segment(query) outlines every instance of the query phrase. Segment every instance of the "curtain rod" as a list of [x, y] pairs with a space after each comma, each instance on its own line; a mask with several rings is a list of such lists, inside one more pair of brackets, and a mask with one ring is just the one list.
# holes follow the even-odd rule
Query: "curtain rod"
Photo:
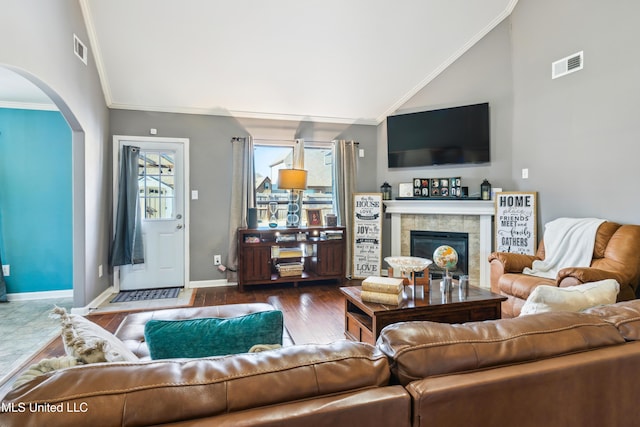
[[[264, 142], [296, 142], [296, 139], [288, 140], [290, 139], [274, 139], [258, 138], [254, 138], [253, 141]], [[306, 143], [321, 143], [325, 144], [333, 142], [337, 140], [326, 141], [308, 140], [301, 138]], [[232, 137], [230, 142], [233, 142], [247, 138], [245, 137]], [[348, 143], [352, 143], [359, 146], [359, 142], [355, 141], [347, 141]]]

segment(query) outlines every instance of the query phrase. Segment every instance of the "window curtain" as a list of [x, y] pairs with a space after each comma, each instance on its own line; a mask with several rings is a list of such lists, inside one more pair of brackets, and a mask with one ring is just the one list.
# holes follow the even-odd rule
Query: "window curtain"
[[[353, 196], [356, 190], [357, 172], [356, 142], [352, 141], [338, 140], [333, 142], [333, 201], [338, 219], [338, 224], [346, 227], [347, 238], [351, 241], [351, 232], [353, 224]], [[346, 246], [346, 277], [350, 279], [352, 275], [352, 245], [348, 243]]]
[[110, 266], [144, 263], [144, 250], [142, 238], [142, 225], [139, 192], [139, 167], [138, 163], [140, 148], [132, 146], [123, 146], [121, 151], [115, 233], [110, 256]]
[[238, 228], [247, 226], [247, 209], [255, 207], [255, 186], [253, 157], [254, 151], [254, 146], [252, 137], [247, 137], [235, 137], [231, 139], [232, 147], [232, 174], [228, 245], [229, 250], [227, 260], [227, 280], [230, 282], [237, 282], [237, 266], [238, 262], [237, 253], [237, 230]]

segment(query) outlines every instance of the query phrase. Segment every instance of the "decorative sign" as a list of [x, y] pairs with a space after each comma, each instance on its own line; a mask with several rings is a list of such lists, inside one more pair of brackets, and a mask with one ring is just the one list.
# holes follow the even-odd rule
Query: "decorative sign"
[[380, 276], [381, 260], [382, 205], [382, 193], [354, 193], [353, 246], [353, 261], [352, 278], [365, 278], [371, 276]]
[[501, 192], [496, 194], [495, 202], [496, 212], [495, 220], [496, 238], [496, 252], [507, 252], [534, 255], [536, 250], [537, 242], [537, 222], [536, 218], [537, 204], [537, 192]]

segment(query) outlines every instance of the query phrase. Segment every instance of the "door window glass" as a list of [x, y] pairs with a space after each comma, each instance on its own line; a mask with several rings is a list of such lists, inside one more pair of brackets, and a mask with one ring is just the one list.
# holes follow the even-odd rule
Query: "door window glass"
[[140, 205], [143, 212], [143, 218], [156, 220], [169, 219], [174, 219], [175, 191], [175, 152], [167, 151], [148, 151], [142, 150], [139, 157], [139, 185]]

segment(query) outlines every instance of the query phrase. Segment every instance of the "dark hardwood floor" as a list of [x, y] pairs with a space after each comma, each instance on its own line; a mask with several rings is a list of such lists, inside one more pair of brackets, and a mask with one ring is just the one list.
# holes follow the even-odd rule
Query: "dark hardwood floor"
[[[344, 338], [344, 299], [339, 290], [339, 286], [353, 286], [361, 284], [359, 279], [338, 284], [325, 282], [320, 284], [308, 283], [301, 284], [297, 287], [285, 284], [246, 287], [244, 292], [239, 292], [236, 286], [232, 286], [196, 289], [193, 307], [229, 304], [260, 302], [268, 302], [283, 312], [286, 326], [296, 344], [317, 343], [328, 343]], [[14, 376], [9, 378], [4, 384], [0, 384], [0, 398], [10, 390], [11, 385], [25, 368], [43, 359], [61, 356], [65, 354], [61, 339], [57, 337], [36, 354], [21, 367]], [[122, 321], [132, 311], [90, 315], [86, 317], [111, 332], [115, 332]]]

